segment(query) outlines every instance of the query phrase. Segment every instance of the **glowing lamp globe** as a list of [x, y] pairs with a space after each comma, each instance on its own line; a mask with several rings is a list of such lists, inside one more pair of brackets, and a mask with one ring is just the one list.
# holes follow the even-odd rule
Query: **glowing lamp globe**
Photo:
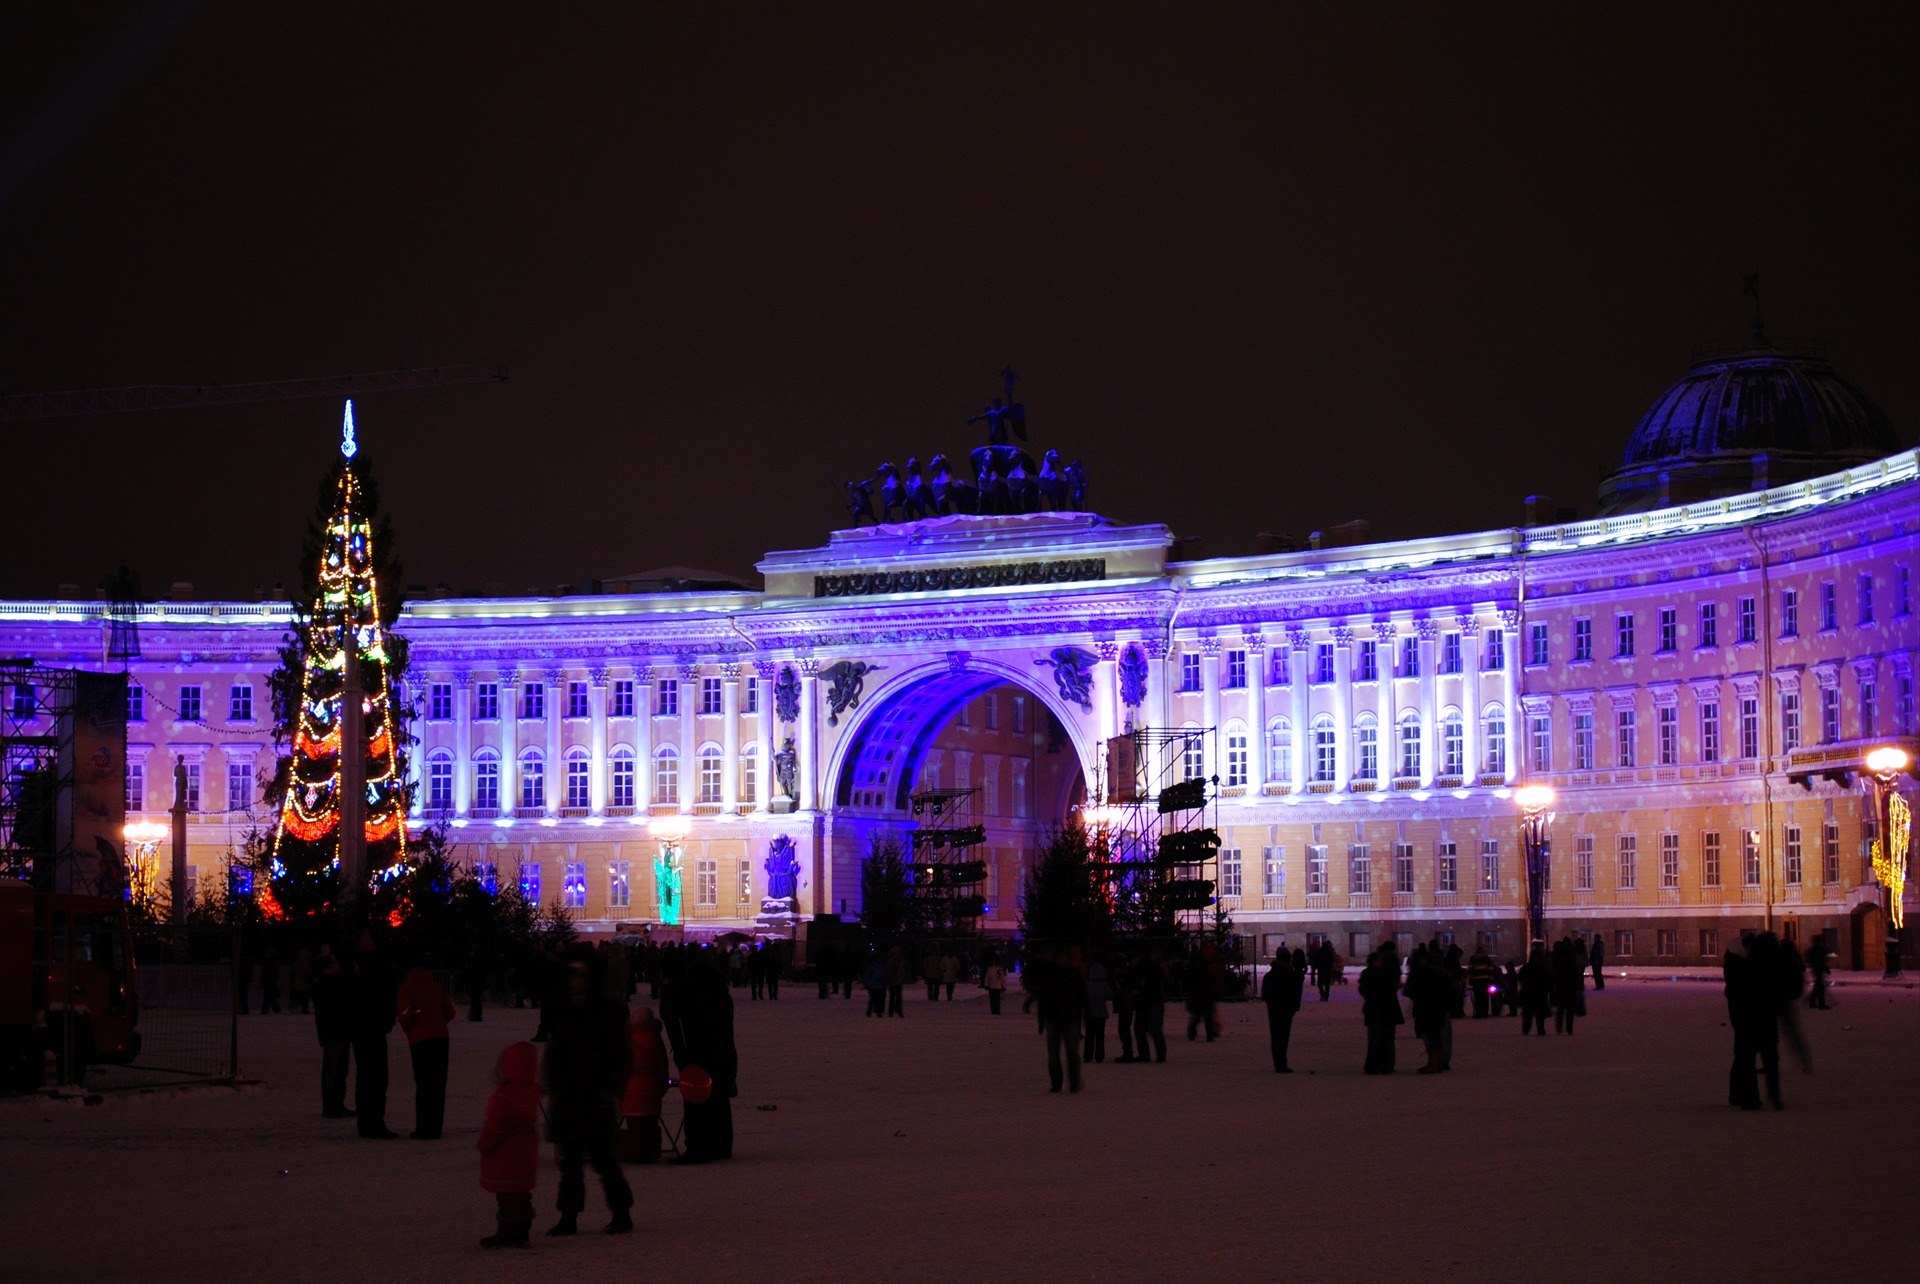
[[1867, 754], [1866, 763], [1867, 769], [1877, 775], [1890, 776], [1906, 769], [1909, 762], [1909, 755], [1900, 748], [1889, 746], [1876, 749]]
[[1553, 803], [1555, 795], [1550, 786], [1536, 784], [1523, 787], [1515, 792], [1514, 797], [1517, 804], [1526, 812], [1530, 813], [1543, 810]]

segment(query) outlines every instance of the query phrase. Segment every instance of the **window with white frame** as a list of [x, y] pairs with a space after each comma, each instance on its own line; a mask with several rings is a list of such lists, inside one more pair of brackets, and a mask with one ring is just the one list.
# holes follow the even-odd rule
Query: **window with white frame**
[[1756, 642], [1758, 634], [1757, 599], [1751, 596], [1744, 596], [1737, 599], [1738, 642], [1749, 644]]
[[521, 720], [542, 720], [546, 717], [545, 686], [543, 681], [531, 680], [522, 683], [520, 715]]
[[[195, 683], [181, 686], [179, 694], [179, 719], [184, 722], [203, 722], [202, 709], [202, 688]], [[32, 716], [32, 689], [29, 685], [27, 693], [26, 716]], [[20, 690], [16, 686], [16, 716], [20, 716]]]
[[1782, 588], [1780, 598], [1781, 624], [1781, 637], [1789, 639], [1797, 637], [1799, 632], [1798, 593], [1794, 588]]
[[1829, 886], [1837, 885], [1839, 881], [1840, 865], [1840, 832], [1838, 823], [1830, 819], [1822, 825], [1822, 869], [1821, 874], [1823, 883]]
[[1017, 819], [1024, 819], [1029, 817], [1031, 785], [1031, 760], [1017, 757], [1009, 760], [1012, 789], [1012, 816]]
[[1362, 640], [1359, 644], [1356, 660], [1355, 680], [1361, 682], [1370, 682], [1378, 680], [1377, 642], [1373, 640]]
[[566, 758], [566, 807], [570, 809], [585, 809], [591, 805], [591, 759], [587, 751], [577, 747], [568, 751]]
[[1307, 863], [1306, 876], [1307, 882], [1306, 895], [1325, 895], [1327, 891], [1327, 847], [1323, 844], [1309, 844], [1306, 849]]
[[1484, 712], [1483, 721], [1484, 763], [1483, 768], [1485, 775], [1504, 776], [1506, 771], [1507, 753], [1507, 725], [1504, 707], [1492, 704]]
[[1232, 721], [1226, 729], [1226, 759], [1225, 786], [1230, 787], [1244, 787], [1248, 780], [1249, 759], [1247, 730], [1244, 724]]
[[679, 798], [679, 753], [673, 745], [659, 747], [654, 756], [652, 801], [657, 804], [675, 804]]
[[1618, 888], [1622, 890], [1634, 890], [1637, 886], [1637, 835], [1627, 833], [1617, 836]]
[[485, 812], [496, 812], [500, 805], [500, 759], [491, 749], [481, 751], [473, 762], [474, 778], [473, 808]]
[[528, 749], [519, 756], [520, 795], [519, 807], [527, 810], [543, 808], [545, 804], [544, 775], [544, 758], [538, 749]]
[[1632, 658], [1635, 654], [1635, 616], [1633, 612], [1618, 612], [1616, 616], [1616, 637], [1617, 643], [1616, 658]]
[[1663, 653], [1672, 653], [1678, 650], [1678, 612], [1676, 607], [1660, 607], [1658, 614], [1658, 650]]
[[608, 863], [608, 906], [612, 909], [624, 909], [631, 906], [631, 863], [626, 860], [615, 860]]
[[1621, 767], [1632, 767], [1637, 765], [1637, 711], [1632, 708], [1615, 708], [1616, 730], [1616, 764]]
[[1273, 650], [1271, 658], [1270, 685], [1279, 686], [1290, 685], [1290, 651], [1281, 645]]
[[1332, 717], [1320, 714], [1312, 724], [1313, 744], [1314, 782], [1331, 783], [1336, 779], [1337, 761], [1336, 733]]
[[496, 861], [476, 860], [472, 865], [474, 876], [484, 892], [490, 897], [499, 894], [499, 869]]
[[1370, 844], [1350, 844], [1348, 849], [1349, 859], [1349, 895], [1362, 896], [1371, 894], [1371, 871]]
[[1267, 725], [1267, 775], [1270, 780], [1285, 782], [1290, 778], [1291, 743], [1292, 739], [1290, 722], [1283, 718], [1274, 718]]
[[1700, 733], [1699, 744], [1699, 760], [1704, 763], [1718, 762], [1720, 757], [1720, 705], [1717, 699], [1701, 697], [1697, 700]]
[[1437, 847], [1437, 860], [1435, 889], [1438, 894], [1453, 895], [1459, 890], [1457, 845], [1451, 841], [1441, 841]]
[[1459, 710], [1450, 708], [1443, 712], [1441, 723], [1441, 758], [1440, 775], [1460, 778], [1464, 773], [1464, 723]]
[[1717, 647], [1717, 603], [1709, 601], [1700, 604], [1698, 610], [1699, 632], [1699, 647], [1704, 648]]
[[1194, 651], [1185, 651], [1180, 655], [1180, 691], [1185, 692], [1196, 692], [1202, 689], [1201, 655]]
[[498, 720], [499, 714], [500, 688], [498, 682], [485, 681], [474, 684], [474, 705], [473, 715], [476, 721]]
[[1745, 830], [1742, 835], [1743, 879], [1744, 886], [1758, 887], [1761, 882], [1760, 834], [1758, 830]]
[[1740, 758], [1747, 760], [1758, 759], [1760, 752], [1760, 733], [1759, 702], [1757, 697], [1744, 696], [1739, 699], [1739, 710]]
[[1895, 729], [1898, 734], [1910, 735], [1915, 733], [1915, 696], [1913, 675], [1909, 672], [1899, 672], [1895, 678], [1896, 688]]
[[585, 861], [565, 861], [563, 867], [563, 903], [566, 908], [572, 910], [583, 910], [586, 905], [586, 882]]
[[717, 906], [718, 874], [717, 860], [709, 857], [701, 857], [696, 860], [696, 906], [702, 908], [713, 908]]
[[1283, 897], [1285, 888], [1284, 847], [1276, 845], [1263, 848], [1263, 871], [1262, 894], [1268, 897]]
[[1500, 861], [1499, 844], [1497, 839], [1483, 839], [1481, 843], [1480, 860], [1480, 879], [1478, 891], [1485, 893], [1497, 892], [1500, 888]]
[[251, 761], [233, 760], [228, 763], [227, 783], [228, 787], [228, 810], [232, 812], [251, 812], [256, 801], [255, 788], [255, 767]]
[[1010, 731], [1016, 735], [1026, 735], [1028, 730], [1027, 711], [1027, 697], [1017, 692], [1010, 696]]
[[1857, 685], [1860, 734], [1862, 739], [1871, 738], [1876, 734], [1877, 714], [1877, 685], [1873, 676], [1858, 676]]
[[1679, 889], [1680, 881], [1680, 837], [1678, 833], [1669, 832], [1660, 834], [1660, 852], [1661, 888], [1667, 890]]
[[1393, 850], [1393, 859], [1394, 893], [1401, 895], [1412, 895], [1415, 890], [1414, 846], [1410, 843], [1395, 843]]
[[1225, 652], [1225, 673], [1224, 686], [1229, 689], [1239, 689], [1247, 686], [1248, 665], [1247, 661], [1248, 655], [1246, 649], [1230, 649]]
[[1837, 743], [1841, 738], [1840, 692], [1836, 686], [1821, 686], [1822, 728], [1822, 738], [1824, 743]]
[[1575, 891], [1591, 892], [1594, 888], [1594, 836], [1590, 834], [1579, 834], [1575, 840]]
[[1678, 763], [1678, 706], [1664, 704], [1656, 707], [1657, 752], [1659, 765], [1672, 766]]
[[750, 715], [759, 713], [759, 679], [755, 677], [748, 677], [744, 679], [743, 696], [743, 712]]
[[518, 865], [518, 881], [521, 895], [530, 905], [539, 906], [542, 895], [542, 871], [539, 861], [524, 861]]
[[1800, 703], [1799, 691], [1790, 689], [1782, 691], [1780, 695], [1781, 729], [1781, 752], [1789, 752], [1799, 747], [1801, 742]]
[[1399, 757], [1398, 777], [1402, 779], [1416, 779], [1421, 775], [1422, 730], [1418, 713], [1410, 710], [1401, 716], [1399, 723]]
[[658, 680], [656, 687], [656, 702], [654, 711], [656, 716], [668, 717], [679, 716], [679, 683], [677, 679], [667, 678]]
[[984, 729], [988, 731], [997, 731], [999, 727], [999, 700], [998, 693], [989, 691], [983, 698]]
[[126, 794], [126, 811], [136, 812], [145, 810], [145, 771], [144, 764], [129, 758], [125, 772]]
[[129, 682], [127, 688], [127, 720], [132, 723], [145, 722], [144, 709], [145, 704], [144, 697], [145, 693], [143, 685], [137, 682]]
[[616, 718], [630, 718], [635, 716], [635, 683], [632, 678], [613, 680], [610, 691], [610, 716]]
[[570, 680], [567, 685], [567, 693], [566, 718], [571, 719], [588, 719], [591, 715], [588, 683], [584, 681]]
[[1547, 712], [1535, 712], [1528, 715], [1530, 751], [1530, 769], [1537, 774], [1552, 771], [1552, 723], [1551, 714]]
[[1574, 713], [1572, 720], [1574, 760], [1573, 769], [1577, 771], [1591, 771], [1595, 764], [1595, 734], [1594, 715], [1587, 711]]
[[429, 693], [427, 717], [429, 721], [443, 722], [451, 720], [453, 716], [453, 684], [446, 682], [434, 682], [429, 684]]
[[632, 748], [622, 746], [614, 749], [609, 757], [610, 779], [609, 801], [611, 806], [629, 809], [635, 805], [635, 758]]
[[1242, 894], [1242, 870], [1241, 851], [1237, 848], [1222, 848], [1219, 852], [1219, 866], [1220, 882], [1219, 895], [1223, 898], [1239, 898]]
[[1506, 668], [1505, 639], [1504, 629], [1490, 629], [1485, 632], [1483, 668], [1487, 671], [1500, 671]]
[[1786, 886], [1797, 887], [1802, 884], [1803, 872], [1802, 830], [1796, 825], [1784, 826], [1783, 837], [1783, 853], [1784, 881]]
[[1575, 663], [1583, 663], [1592, 661], [1592, 619], [1584, 617], [1573, 621], [1573, 653], [1570, 660]]
[[1459, 674], [1462, 670], [1462, 635], [1458, 632], [1447, 632], [1442, 636], [1441, 657], [1438, 672], [1442, 674]]
[[1716, 831], [1704, 831], [1701, 836], [1701, 880], [1703, 887], [1716, 888], [1721, 887], [1722, 873], [1722, 855], [1721, 834]]
[[1860, 573], [1857, 582], [1858, 621], [1861, 626], [1869, 626], [1875, 622], [1874, 581], [1871, 573]]
[[1355, 780], [1370, 782], [1378, 779], [1379, 769], [1379, 734], [1377, 721], [1372, 713], [1363, 713], [1355, 719]]
[[453, 807], [454, 762], [451, 754], [444, 751], [437, 751], [428, 758], [428, 787], [427, 808], [432, 811], [445, 811]]
[[229, 722], [249, 723], [254, 720], [254, 689], [251, 683], [235, 683], [230, 685]]
[[698, 802], [705, 804], [714, 804], [722, 801], [724, 768], [723, 751], [719, 745], [708, 744], [699, 750]]
[[742, 751], [740, 759], [740, 803], [751, 805], [757, 801], [758, 761], [758, 744], [749, 744]]
[[185, 762], [187, 779], [186, 784], [186, 808], [188, 812], [196, 814], [202, 812], [202, 797], [203, 761], [190, 759]]
[[1400, 671], [1399, 676], [1408, 678], [1419, 677], [1421, 673], [1419, 642], [1417, 635], [1411, 634], [1401, 637]]
[[1825, 633], [1832, 633], [1840, 628], [1840, 587], [1830, 579], [1820, 585], [1820, 632]]
[[1530, 666], [1547, 666], [1550, 662], [1550, 632], [1549, 625], [1545, 623], [1532, 623], [1529, 627], [1529, 657], [1528, 662]]
[[1911, 572], [1908, 565], [1902, 564], [1896, 566], [1894, 614], [1896, 618], [1903, 618], [1909, 615], [1912, 609]]
[[1318, 643], [1315, 648], [1315, 682], [1319, 684], [1331, 684], [1336, 680], [1335, 649], [1333, 643]]
[[719, 677], [702, 677], [700, 689], [700, 714], [704, 716], [721, 715], [724, 710], [724, 698], [723, 679]]

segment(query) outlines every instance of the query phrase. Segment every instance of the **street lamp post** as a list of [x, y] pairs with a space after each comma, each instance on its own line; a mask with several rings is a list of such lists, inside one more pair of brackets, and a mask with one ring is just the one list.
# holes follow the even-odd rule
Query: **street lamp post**
[[1910, 809], [1895, 787], [1896, 777], [1909, 767], [1909, 755], [1900, 748], [1888, 746], [1876, 749], [1867, 755], [1865, 765], [1874, 783], [1879, 838], [1874, 866], [1883, 887], [1885, 902], [1885, 976], [1891, 978], [1900, 975], [1899, 933], [1903, 923], [1903, 899], [1906, 860], [1910, 835]]
[[1554, 791], [1548, 786], [1536, 783], [1517, 790], [1514, 796], [1522, 811], [1522, 837], [1527, 879], [1527, 917], [1528, 939], [1523, 948], [1523, 955], [1529, 954], [1533, 942], [1544, 939], [1544, 897], [1549, 845], [1547, 829], [1552, 814], [1547, 810], [1554, 802]]

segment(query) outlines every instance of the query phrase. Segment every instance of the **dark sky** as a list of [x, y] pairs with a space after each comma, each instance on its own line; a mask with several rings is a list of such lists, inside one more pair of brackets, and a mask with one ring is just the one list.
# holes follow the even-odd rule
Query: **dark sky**
[[[764, 550], [819, 544], [841, 515], [830, 481], [977, 443], [965, 422], [1015, 364], [1037, 443], [1086, 460], [1096, 509], [1202, 537], [1210, 555], [1251, 552], [1259, 530], [1297, 534], [1363, 515], [1387, 538], [1511, 525], [1532, 491], [1591, 507], [1602, 466], [1700, 343], [1744, 335], [1743, 274], [1758, 270], [1771, 332], [1816, 337], [1912, 442], [1920, 418], [1919, 7], [1911, 5], [1659, 5], [1644, 19], [1554, 6], [615, 6], [172, 3], [8, 6], [0, 21], [0, 391], [241, 381], [463, 362], [505, 363], [508, 384], [372, 396], [358, 407], [411, 581], [526, 590], [679, 562], [745, 573]], [[179, 578], [224, 595], [294, 578], [302, 526], [337, 435], [338, 404], [304, 403], [7, 424], [0, 595], [39, 596], [131, 561], [152, 592]]]

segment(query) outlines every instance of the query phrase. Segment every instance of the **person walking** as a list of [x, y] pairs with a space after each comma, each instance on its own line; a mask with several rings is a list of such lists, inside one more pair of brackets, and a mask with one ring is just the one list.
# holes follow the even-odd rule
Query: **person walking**
[[1596, 931], [1593, 935], [1589, 956], [1596, 993], [1604, 989], [1604, 968], [1605, 950], [1603, 934]]
[[1136, 971], [1135, 1056], [1138, 1062], [1147, 1062], [1151, 1051], [1153, 1060], [1159, 1063], [1166, 1062], [1166, 1044], [1164, 1022], [1167, 988], [1167, 975], [1161, 951], [1155, 947], [1140, 963]]
[[1528, 962], [1519, 969], [1517, 989], [1523, 1037], [1537, 1028], [1537, 1033], [1543, 1036], [1547, 1033], [1547, 1019], [1551, 1012], [1553, 979], [1544, 944], [1535, 941]]
[[1405, 1021], [1398, 997], [1400, 982], [1399, 964], [1395, 948], [1390, 942], [1369, 956], [1358, 985], [1367, 1037], [1367, 1053], [1363, 1069], [1365, 1074], [1393, 1074], [1395, 1067], [1394, 1029]]
[[1572, 1036], [1582, 1000], [1584, 973], [1572, 943], [1562, 939], [1555, 947], [1549, 964], [1550, 974], [1550, 994], [1556, 1032]]
[[903, 947], [895, 943], [889, 950], [885, 966], [885, 978], [887, 994], [887, 1017], [903, 1017], [903, 993], [909, 970]]
[[1272, 1058], [1275, 1072], [1285, 1074], [1293, 1073], [1288, 1061], [1288, 1052], [1292, 1022], [1301, 1005], [1304, 978], [1296, 971], [1286, 951], [1282, 948], [1277, 951], [1268, 972], [1262, 981], [1260, 996], [1266, 1008]]
[[945, 1000], [952, 1002], [955, 988], [959, 980], [961, 968], [959, 957], [950, 947], [940, 957], [941, 983], [944, 988]]
[[1723, 979], [1730, 1024], [1734, 1037], [1734, 1055], [1729, 1077], [1729, 1103], [1744, 1110], [1762, 1109], [1756, 1061], [1765, 1077], [1768, 1097], [1776, 1110], [1784, 1109], [1780, 1088], [1778, 1041], [1778, 1009], [1769, 979], [1774, 966], [1771, 933], [1764, 933], [1746, 938], [1744, 954], [1731, 945], [1723, 958]]
[[495, 1070], [497, 1085], [489, 1097], [476, 1145], [481, 1157], [481, 1188], [496, 1196], [496, 1231], [480, 1241], [482, 1248], [526, 1247], [534, 1217], [532, 1198], [539, 1167], [538, 1115], [539, 1111], [539, 1048], [522, 1040], [504, 1048]]
[[449, 1023], [457, 1013], [451, 998], [431, 972], [418, 964], [407, 971], [396, 996], [396, 1020], [407, 1036], [415, 1088], [415, 1126], [410, 1138], [418, 1140], [440, 1139], [444, 1121], [450, 1048]]
[[1778, 1017], [1778, 1025], [1781, 1037], [1793, 1054], [1804, 1072], [1812, 1072], [1811, 1050], [1800, 1028], [1798, 1011], [1800, 999], [1806, 994], [1806, 967], [1803, 957], [1791, 937], [1778, 939], [1773, 948], [1774, 967], [1769, 977]]
[[329, 947], [322, 945], [317, 972], [312, 981], [311, 996], [317, 1036], [322, 1050], [321, 1086], [323, 1118], [349, 1118], [356, 1113], [346, 1107], [348, 1070], [351, 1059], [353, 1031], [351, 999], [345, 974]]
[[935, 950], [928, 948], [922, 957], [921, 972], [923, 981], [927, 988], [927, 997], [929, 1002], [938, 1001], [942, 974], [940, 958]]
[[1494, 963], [1482, 944], [1477, 946], [1467, 965], [1467, 984], [1471, 1001], [1473, 1019], [1485, 1019], [1495, 999], [1498, 974]]
[[1806, 968], [1811, 978], [1811, 992], [1807, 1001], [1809, 1008], [1823, 1010], [1828, 1009], [1827, 997], [1829, 962], [1823, 934], [1816, 933], [1811, 939], [1804, 957]]
[[591, 950], [583, 949], [565, 964], [563, 996], [553, 1009], [548, 1022], [543, 1076], [550, 1097], [549, 1138], [558, 1148], [561, 1173], [557, 1203], [558, 1221], [546, 1232], [551, 1237], [577, 1234], [578, 1216], [585, 1206], [584, 1165], [591, 1163], [599, 1177], [612, 1216], [606, 1230], [610, 1235], [632, 1231], [632, 1194], [613, 1149], [619, 1098], [627, 1080], [630, 1045], [625, 1010], [610, 1003], [594, 984]]
[[1330, 939], [1323, 939], [1315, 954], [1316, 981], [1322, 1003], [1329, 1001], [1331, 988], [1334, 983], [1334, 974], [1337, 965], [1335, 951]]
[[997, 1016], [1001, 1014], [1002, 1001], [1006, 988], [1006, 972], [997, 955], [989, 952], [982, 973], [982, 986], [988, 997], [990, 1015]]
[[1086, 991], [1083, 1062], [1103, 1063], [1105, 1059], [1105, 1038], [1111, 994], [1107, 970], [1097, 956], [1088, 967], [1085, 979]]
[[358, 936], [349, 987], [352, 1048], [356, 1070], [355, 1089], [358, 1134], [366, 1139], [396, 1139], [399, 1135], [384, 1122], [389, 1076], [387, 1037], [397, 1022], [397, 981], [392, 963], [378, 949], [371, 930], [362, 927]]
[[887, 983], [887, 963], [875, 953], [866, 964], [862, 978], [863, 986], [868, 992], [868, 1005], [865, 1015], [880, 1018], [886, 1017]]
[[1041, 1019], [1046, 1035], [1050, 1092], [1060, 1093], [1064, 1082], [1075, 1095], [1082, 1090], [1081, 1024], [1088, 1004], [1087, 980], [1064, 952], [1057, 952], [1045, 962], [1041, 976], [1037, 978]]

